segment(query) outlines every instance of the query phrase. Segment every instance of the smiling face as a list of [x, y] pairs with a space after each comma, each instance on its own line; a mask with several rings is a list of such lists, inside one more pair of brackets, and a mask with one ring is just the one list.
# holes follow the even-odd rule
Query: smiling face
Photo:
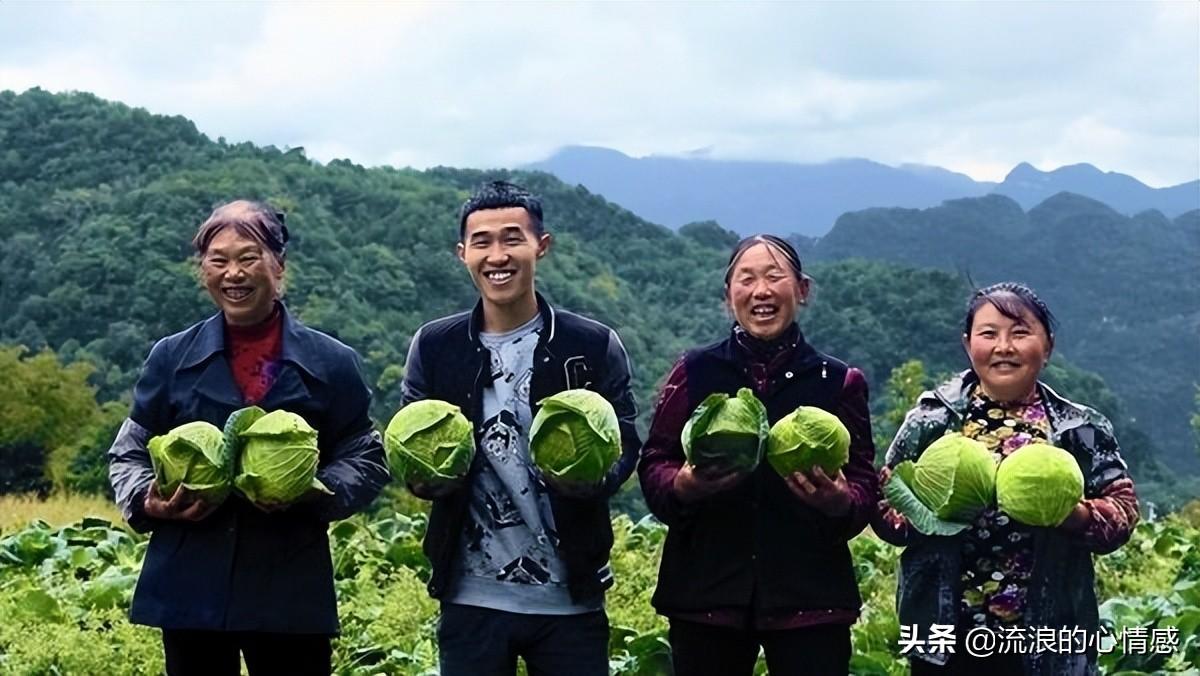
[[516, 327], [532, 318], [537, 311], [534, 283], [536, 263], [548, 251], [551, 241], [550, 234], [537, 234], [529, 213], [521, 206], [493, 209], [484, 209], [472, 212], [466, 220], [463, 239], [457, 246], [457, 254], [467, 268], [484, 304], [485, 330], [503, 330]]
[[746, 249], [736, 261], [730, 274], [727, 292], [727, 301], [737, 323], [752, 336], [765, 340], [770, 340], [782, 334], [795, 319], [797, 305], [808, 296], [808, 280], [798, 280], [788, 265], [784, 256], [765, 243], [760, 243]]
[[969, 333], [963, 336], [964, 345], [974, 371], [978, 376], [985, 395], [997, 401], [1014, 401], [1023, 399], [1032, 393], [1040, 374], [1051, 354], [1052, 342], [1041, 323], [1027, 310], [1022, 309], [1019, 319], [1008, 318], [989, 302], [984, 302], [975, 313]]
[[270, 317], [282, 283], [283, 266], [256, 241], [241, 234], [235, 227], [226, 226], [213, 237], [201, 258], [201, 272], [204, 285], [229, 324], [243, 326], [254, 325]]

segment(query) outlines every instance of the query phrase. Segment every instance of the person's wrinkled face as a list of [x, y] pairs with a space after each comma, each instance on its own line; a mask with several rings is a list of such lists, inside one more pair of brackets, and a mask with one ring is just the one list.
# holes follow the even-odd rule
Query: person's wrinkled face
[[783, 255], [764, 242], [747, 248], [736, 261], [729, 280], [727, 292], [727, 301], [737, 323], [751, 335], [757, 338], [767, 340], [780, 336], [795, 319], [797, 306], [808, 294], [808, 281], [797, 279]]
[[1019, 319], [1008, 318], [990, 303], [983, 303], [975, 313], [970, 332], [962, 338], [973, 369], [978, 376], [986, 394], [994, 399], [1009, 401], [1020, 399], [1031, 393], [1040, 374], [1051, 354], [1052, 342], [1041, 323], [1027, 310], [1023, 310]]
[[255, 240], [244, 236], [233, 227], [225, 227], [214, 236], [201, 258], [201, 269], [203, 284], [215, 303], [224, 314], [227, 322], [233, 325], [252, 325], [267, 319], [272, 313], [282, 283], [283, 266]]
[[457, 254], [468, 270], [475, 285], [486, 303], [502, 307], [525, 301], [533, 294], [536, 262], [549, 249], [551, 237], [547, 234], [537, 235], [530, 214], [522, 207], [477, 210], [466, 218], [463, 240], [457, 245]]

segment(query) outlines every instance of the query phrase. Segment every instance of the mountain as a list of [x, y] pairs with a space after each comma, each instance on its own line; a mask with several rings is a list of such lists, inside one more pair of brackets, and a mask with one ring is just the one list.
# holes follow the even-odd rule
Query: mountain
[[[556, 236], [552, 252], [539, 267], [539, 289], [555, 302], [616, 327], [630, 353], [644, 424], [652, 411], [655, 387], [684, 349], [721, 338], [730, 326], [723, 304], [722, 273], [734, 235], [714, 223], [694, 223], [677, 232], [649, 222], [587, 190], [539, 172], [365, 168], [343, 160], [322, 164], [307, 159], [302, 152], [208, 139], [184, 118], [159, 116], [83, 93], [56, 95], [38, 90], [0, 96], [0, 344], [52, 349], [64, 360], [92, 365], [91, 381], [103, 399], [126, 398], [153, 342], [210, 314], [214, 308], [197, 281], [189, 239], [215, 203], [238, 197], [269, 200], [286, 211], [291, 235], [286, 276], [288, 306], [305, 323], [334, 334], [362, 354], [364, 373], [375, 391], [374, 416], [385, 421], [396, 410], [408, 341], [424, 321], [469, 307], [477, 295], [455, 255], [457, 209], [472, 187], [485, 180], [508, 178], [526, 184], [545, 198], [547, 228]], [[879, 261], [827, 260], [806, 267], [818, 281], [813, 303], [800, 318], [811, 343], [864, 369], [871, 385], [876, 413], [890, 405], [883, 385], [894, 367], [917, 358], [935, 375], [964, 365], [957, 338], [967, 286], [958, 274]], [[1153, 442], [1136, 440], [1120, 402], [1101, 378], [1058, 357], [1052, 379], [1067, 395], [1096, 405], [1118, 423], [1131, 465], [1145, 478], [1158, 471]], [[1107, 285], [1116, 294], [1138, 286], [1119, 265]]]
[[897, 168], [863, 159], [846, 159], [817, 164], [736, 161], [667, 157], [633, 158], [606, 148], [573, 146], [564, 148], [547, 159], [524, 168], [549, 172], [568, 184], [580, 184], [652, 222], [676, 228], [690, 222], [714, 220], [739, 233], [769, 232], [782, 235], [797, 233], [821, 236], [841, 213], [872, 206], [928, 207], [950, 198], [985, 194], [994, 184], [976, 182], [966, 176], [935, 167], [907, 165]]
[[[104, 398], [126, 396], [149, 348], [157, 338], [179, 330], [212, 311], [211, 303], [196, 281], [189, 239], [214, 204], [237, 197], [268, 199], [287, 211], [291, 235], [287, 275], [287, 303], [302, 320], [336, 334], [363, 354], [367, 376], [377, 389], [377, 415], [388, 415], [396, 403], [408, 341], [423, 321], [468, 307], [477, 295], [454, 253], [457, 209], [474, 185], [492, 178], [513, 178], [544, 196], [547, 228], [556, 236], [552, 253], [539, 268], [540, 288], [555, 301], [617, 327], [631, 355], [644, 412], [657, 382], [685, 348], [718, 339], [729, 327], [723, 303], [722, 270], [734, 236], [713, 223], [697, 224], [680, 233], [652, 224], [580, 187], [568, 185], [545, 173], [436, 168], [427, 171], [364, 168], [342, 159], [324, 165], [308, 160], [301, 151], [209, 140], [186, 119], [155, 115], [83, 93], [56, 95], [35, 89], [19, 95], [0, 91], [0, 135], [7, 151], [0, 153], [0, 342], [53, 349], [68, 359], [87, 361], [97, 368], [92, 380]], [[883, 317], [898, 311], [888, 299], [910, 287], [890, 281], [901, 273], [915, 289], [931, 287], [944, 302], [919, 312], [928, 318], [912, 331], [952, 333], [961, 280], [942, 273], [893, 270], [893, 266], [836, 264], [828, 268], [880, 293], [849, 295], [844, 303], [813, 311], [812, 340], [834, 354], [854, 354], [878, 387], [903, 360], [921, 357], [932, 370], [956, 367], [956, 352], [912, 333], [904, 343], [928, 345], [922, 352], [899, 351], [893, 343], [864, 341], [862, 331], [821, 328], [854, 326], [855, 317]]]
[[927, 208], [951, 199], [979, 196], [993, 192], [1011, 197], [1026, 210], [1059, 192], [1071, 192], [1098, 200], [1129, 216], [1153, 208], [1172, 218], [1200, 207], [1200, 180], [1160, 189], [1150, 188], [1132, 177], [1079, 164], [1044, 173], [1022, 162], [999, 184], [975, 181], [968, 176], [937, 167], [908, 164], [892, 167], [863, 159], [847, 159], [815, 164], [716, 160], [690, 157], [631, 157], [607, 148], [570, 146], [526, 168], [549, 172], [569, 184], [580, 184], [648, 220], [675, 228], [690, 222], [713, 220], [743, 235], [759, 232], [823, 236], [841, 214], [873, 207]]
[[802, 240], [813, 260], [869, 259], [951, 271], [968, 277], [978, 286], [1008, 280], [1030, 283], [1061, 320], [1056, 349], [1073, 362], [1099, 373], [1126, 404], [1129, 412], [1164, 451], [1164, 456], [1173, 466], [1194, 471], [1200, 467], [1188, 425], [1200, 372], [1200, 211], [1194, 210], [1171, 219], [1152, 209], [1129, 217], [1096, 200], [1061, 192], [1026, 211], [1014, 200], [998, 194], [949, 201], [933, 209], [871, 209], [844, 214], [827, 235], [814, 242]]
[[1060, 192], [1068, 192], [1093, 198], [1126, 215], [1132, 215], [1142, 211], [1154, 209], [1172, 218], [1200, 207], [1200, 180], [1163, 188], [1152, 188], [1130, 176], [1114, 172], [1104, 172], [1089, 164], [1078, 164], [1066, 166], [1047, 172], [1040, 171], [1027, 163], [1021, 163], [1015, 167], [992, 192], [1012, 198], [1025, 209], [1029, 209]]

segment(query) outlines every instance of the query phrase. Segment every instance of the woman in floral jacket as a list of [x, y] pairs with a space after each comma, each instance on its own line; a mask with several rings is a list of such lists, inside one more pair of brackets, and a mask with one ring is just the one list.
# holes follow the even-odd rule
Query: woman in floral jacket
[[977, 291], [969, 301], [962, 339], [972, 367], [919, 398], [888, 449], [882, 476], [884, 483], [897, 463], [918, 458], [931, 442], [952, 431], [983, 442], [999, 461], [1028, 443], [1045, 442], [1067, 450], [1075, 457], [1085, 478], [1085, 496], [1061, 525], [1049, 529], [1017, 524], [997, 508], [986, 509], [962, 534], [946, 537], [922, 535], [884, 501], [872, 525], [882, 539], [904, 547], [897, 600], [900, 625], [914, 627], [917, 639], [927, 639], [932, 625], [953, 626], [958, 641], [953, 650], [924, 648], [910, 652], [914, 676], [925, 674], [1095, 674], [1096, 646], [1083, 641], [1070, 649], [1015, 652], [976, 657], [968, 654], [964, 640], [969, 631], [987, 628], [1003, 636], [1034, 635], [1038, 627], [1077, 629], [1076, 636], [1094, 635], [1099, 623], [1091, 555], [1111, 552], [1127, 541], [1138, 518], [1138, 502], [1109, 421], [1093, 409], [1065, 400], [1038, 379], [1053, 350], [1054, 316], [1029, 287], [1005, 282]]

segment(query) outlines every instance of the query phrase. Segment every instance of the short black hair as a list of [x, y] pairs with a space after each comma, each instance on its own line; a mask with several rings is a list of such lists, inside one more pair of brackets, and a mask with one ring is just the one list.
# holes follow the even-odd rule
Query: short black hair
[[476, 211], [482, 210], [518, 207], [525, 209], [531, 219], [535, 234], [539, 236], [545, 233], [543, 222], [543, 211], [541, 199], [523, 187], [507, 181], [496, 180], [481, 184], [463, 204], [460, 210], [460, 240], [464, 237], [467, 218]]
[[979, 308], [985, 303], [989, 303], [1004, 316], [1013, 320], [1021, 320], [1023, 311], [1027, 311], [1042, 325], [1052, 346], [1057, 327], [1057, 319], [1045, 304], [1029, 286], [1015, 282], [1002, 282], [976, 290], [968, 301], [966, 316], [964, 322], [964, 335], [970, 334], [975, 316]]

